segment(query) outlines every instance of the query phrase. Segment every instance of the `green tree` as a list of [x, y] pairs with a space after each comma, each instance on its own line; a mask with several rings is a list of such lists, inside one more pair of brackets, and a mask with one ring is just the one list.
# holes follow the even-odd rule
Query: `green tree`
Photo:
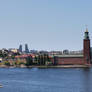
[[10, 66], [10, 62], [6, 61], [5, 60], [4, 65]]
[[31, 56], [28, 56], [26, 59], [26, 65], [28, 66], [33, 65], [33, 60]]
[[0, 57], [4, 58], [8, 56], [8, 54], [4, 52], [3, 53], [1, 49], [0, 51]]
[[36, 64], [38, 64], [38, 56], [34, 56], [36, 57], [34, 59]]

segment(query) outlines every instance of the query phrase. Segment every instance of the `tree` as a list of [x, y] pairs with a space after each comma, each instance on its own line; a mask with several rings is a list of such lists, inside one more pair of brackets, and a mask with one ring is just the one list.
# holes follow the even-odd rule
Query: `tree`
[[51, 61], [48, 54], [41, 54], [36, 57], [35, 58], [36, 61], [38, 65], [47, 65], [47, 63], [51, 63]]
[[28, 56], [26, 59], [26, 65], [29, 66], [33, 64], [33, 61], [32, 56]]
[[4, 63], [5, 65], [10, 66], [10, 62], [6, 61]]
[[0, 57], [4, 58], [8, 56], [8, 52], [7, 54], [4, 50], [4, 53], [1, 49], [0, 52]]
[[38, 64], [38, 56], [34, 56], [36, 57], [34, 59], [36, 64]]

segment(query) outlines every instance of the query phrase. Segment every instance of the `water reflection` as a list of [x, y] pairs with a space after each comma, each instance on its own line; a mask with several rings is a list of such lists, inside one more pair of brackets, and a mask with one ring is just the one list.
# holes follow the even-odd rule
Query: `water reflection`
[[89, 68], [84, 68], [83, 71], [83, 76], [82, 74], [83, 82], [83, 92], [92, 92], [91, 83], [91, 76], [90, 78], [91, 74], [91, 69]]
[[35, 68], [31, 69], [25, 69], [27, 68], [21, 69], [17, 68], [13, 69], [2, 69], [1, 67], [0, 72], [0, 79], [1, 85], [2, 83], [4, 87], [0, 89], [0, 92], [92, 92], [92, 86], [91, 88], [92, 82], [92, 68], [80, 68], [74, 69], [76, 68], [66, 69], [39, 69]]

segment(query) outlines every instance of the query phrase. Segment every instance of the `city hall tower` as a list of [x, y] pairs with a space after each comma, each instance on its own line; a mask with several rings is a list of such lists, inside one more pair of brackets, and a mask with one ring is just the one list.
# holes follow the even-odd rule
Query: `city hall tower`
[[85, 64], [90, 64], [91, 62], [91, 56], [90, 45], [90, 41], [88, 29], [86, 28], [84, 39], [84, 43], [83, 41], [84, 47], [83, 48], [84, 60]]

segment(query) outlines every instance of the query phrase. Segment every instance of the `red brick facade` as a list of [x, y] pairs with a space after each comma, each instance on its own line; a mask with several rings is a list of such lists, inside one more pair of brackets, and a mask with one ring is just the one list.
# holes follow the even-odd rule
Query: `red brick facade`
[[83, 52], [84, 56], [84, 60], [86, 64], [90, 64], [91, 55], [90, 48], [90, 40], [88, 39], [84, 39], [84, 48]]
[[67, 57], [69, 58], [58, 58], [58, 62], [59, 66], [61, 64], [69, 64], [67, 65], [71, 64], [69, 65], [76, 64], [84, 64], [84, 60], [85, 59], [81, 58], [72, 57], [74, 58], [70, 57], [72, 58]]

